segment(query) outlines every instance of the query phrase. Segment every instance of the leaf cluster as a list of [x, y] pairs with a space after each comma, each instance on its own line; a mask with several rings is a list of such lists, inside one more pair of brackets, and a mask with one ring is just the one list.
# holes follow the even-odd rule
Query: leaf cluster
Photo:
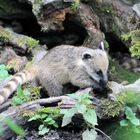
[[[81, 95], [70, 94], [69, 96], [77, 100], [77, 101], [74, 107], [68, 110], [61, 110], [60, 113], [64, 115], [63, 118], [62, 122], [62, 126], [65, 126], [72, 122], [72, 117], [76, 114], [80, 114], [82, 115], [84, 120], [87, 125], [87, 130], [82, 134], [83, 140], [87, 140], [88, 137], [88, 140], [92, 140], [96, 139], [97, 134], [95, 130], [95, 125], [98, 125], [97, 120], [97, 116], [95, 110], [91, 105], [92, 103], [91, 98], [92, 97], [87, 94], [82, 95], [80, 96]], [[91, 128], [89, 131], [88, 128]]]
[[27, 102], [39, 99], [40, 97], [40, 87], [35, 87], [29, 84], [26, 84], [25, 87], [27, 88], [23, 89], [21, 88], [23, 87], [19, 86], [18, 87], [16, 91], [16, 94], [13, 96], [12, 101], [12, 105], [16, 105], [14, 106], [19, 105], [20, 105], [26, 102]]
[[131, 42], [132, 46], [130, 48], [131, 55], [134, 57], [135, 56], [140, 59], [140, 30], [138, 29], [136, 30], [134, 30], [126, 34], [122, 35], [122, 39], [125, 41]]
[[75, 13], [80, 7], [80, 0], [74, 0], [72, 4], [71, 3], [71, 8]]
[[9, 77], [10, 77], [10, 73], [9, 75], [8, 70], [12, 68], [14, 66], [11, 65], [7, 66], [3, 64], [0, 64], [0, 81], [4, 80]]
[[12, 98], [12, 105], [16, 106], [19, 105], [20, 105], [28, 101], [30, 101], [30, 92], [26, 89], [23, 90], [20, 85], [19, 87], [18, 85], [18, 88], [17, 88], [15, 96]]
[[139, 93], [136, 93], [131, 91], [127, 91], [127, 92], [122, 93], [117, 96], [118, 103], [119, 102], [123, 104], [125, 104], [125, 106], [134, 107], [138, 107], [140, 104], [140, 97]]
[[136, 116], [136, 115], [132, 110], [130, 107], [126, 107], [125, 110], [126, 119], [124, 119], [120, 121], [120, 125], [126, 127], [126, 126], [129, 127], [131, 126], [132, 127], [134, 132], [136, 133], [140, 133], [140, 121]]
[[38, 133], [39, 135], [43, 135], [49, 132], [50, 128], [50, 126], [52, 126], [58, 128], [58, 125], [56, 121], [54, 120], [60, 116], [59, 111], [58, 109], [43, 108], [39, 110], [35, 113], [35, 115], [29, 118], [31, 119], [27, 120], [30, 122], [31, 121], [39, 121], [41, 123], [38, 128]]

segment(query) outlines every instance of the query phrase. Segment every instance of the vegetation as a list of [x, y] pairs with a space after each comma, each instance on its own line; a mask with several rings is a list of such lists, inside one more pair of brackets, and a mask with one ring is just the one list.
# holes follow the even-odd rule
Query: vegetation
[[116, 119], [110, 122], [110, 123], [107, 127], [104, 128], [104, 132], [105, 132], [109, 135], [110, 135], [112, 140], [122, 140], [123, 137], [123, 140], [139, 140], [140, 134], [140, 121], [139, 116], [137, 112], [139, 112], [140, 101], [140, 97], [139, 93], [129, 92], [125, 92], [120, 94], [117, 97], [117, 102], [121, 104], [123, 107], [124, 109], [119, 113], [123, 112], [122, 113], [124, 112], [124, 115], [118, 119]]
[[129, 81], [127, 82], [131, 83], [137, 80], [140, 76], [140, 74], [131, 72], [131, 71], [123, 69], [119, 64], [117, 64], [119, 63], [114, 60], [113, 60], [111, 61], [110, 62], [110, 74], [113, 80], [116, 81], [122, 81], [120, 82], [125, 81]]
[[126, 119], [124, 119], [120, 121], [120, 125], [126, 127], [126, 126], [130, 126], [133, 127], [133, 131], [137, 133], [140, 133], [140, 121], [136, 116], [135, 114], [130, 107], [126, 107], [125, 110]]
[[77, 100], [77, 102], [74, 107], [68, 110], [61, 110], [61, 112], [64, 116], [63, 117], [62, 123], [62, 127], [67, 125], [72, 122], [72, 117], [76, 114], [80, 114], [82, 115], [85, 122], [87, 126], [85, 131], [83, 132], [82, 136], [83, 140], [95, 140], [97, 135], [97, 132], [95, 130], [95, 125], [98, 125], [97, 121], [97, 117], [94, 107], [93, 109], [91, 105], [92, 103], [91, 98], [92, 97], [87, 94], [82, 95], [80, 96], [73, 94], [72, 94], [68, 96], [72, 97]]
[[72, 4], [71, 3], [71, 8], [75, 13], [80, 7], [80, 0], [74, 0]]
[[50, 126], [56, 127], [57, 129], [58, 125], [55, 119], [57, 119], [63, 115], [62, 123], [62, 127], [66, 126], [67, 125], [72, 122], [72, 116], [73, 118], [75, 114], [80, 114], [82, 115], [84, 120], [86, 124], [86, 130], [82, 133], [83, 140], [87, 140], [88, 137], [88, 140], [92, 140], [96, 139], [97, 133], [95, 130], [96, 130], [95, 125], [98, 125], [97, 120], [97, 116], [95, 110], [92, 106], [91, 96], [87, 95], [89, 94], [85, 94], [81, 96], [80, 96], [73, 94], [72, 94], [68, 96], [70, 96], [77, 100], [77, 101], [74, 107], [70, 109], [64, 109], [60, 111], [59, 109], [42, 108], [36, 112], [35, 113], [28, 121], [38, 121], [41, 123], [38, 128], [38, 133], [39, 135], [43, 135], [48, 132], [49, 132], [50, 128]]
[[40, 11], [42, 7], [42, 0], [33, 0], [33, 9], [32, 10], [35, 15], [38, 16], [40, 15]]
[[30, 122], [31, 121], [39, 121], [40, 123], [39, 127], [38, 128], [38, 133], [39, 135], [43, 135], [49, 132], [50, 128], [50, 126], [52, 126], [58, 128], [58, 125], [56, 121], [55, 122], [56, 118], [58, 118], [60, 116], [59, 109], [53, 109], [47, 108], [43, 107], [45, 108], [40, 109], [36, 112], [34, 114], [28, 121]]
[[138, 29], [136, 30], [134, 30], [126, 34], [122, 35], [122, 39], [125, 41], [131, 42], [132, 46], [130, 47], [130, 51], [133, 57], [135, 56], [140, 59], [140, 30]]
[[39, 45], [39, 41], [34, 39], [33, 38], [22, 35], [19, 37], [18, 35], [8, 28], [4, 28], [0, 26], [0, 41], [5, 43], [9, 43], [12, 44], [13, 42], [13, 45], [18, 45], [19, 47], [26, 46], [26, 45], [30, 48], [28, 49], [29, 51], [35, 47], [37, 47]]
[[0, 27], [0, 41], [7, 42], [10, 40], [8, 39], [12, 37], [10, 30], [9, 32], [9, 29], [5, 29], [2, 27]]
[[103, 110], [99, 112], [101, 113], [97, 116], [101, 118], [102, 116], [103, 118], [103, 116], [108, 118], [113, 117], [119, 116], [120, 112], [122, 112], [123, 108], [123, 103], [122, 102], [118, 102], [108, 99], [105, 99], [101, 100], [100, 106], [100, 110]]
[[[23, 129], [18, 125], [10, 118], [5, 118], [4, 116], [0, 115], [0, 122], [1, 124], [5, 124], [14, 132], [18, 135], [22, 136], [23, 138], [25, 135], [25, 133]], [[0, 136], [3, 136], [4, 131], [3, 128], [2, 129], [0, 125]]]
[[18, 87], [15, 94], [12, 99], [12, 105], [16, 105], [14, 106], [19, 105], [20, 105], [26, 102], [27, 102], [41, 98], [40, 97], [40, 87], [35, 87], [29, 84], [27, 84], [25, 89], [25, 86], [23, 90], [20, 85], [19, 87], [18, 85]]
[[[49, 50], [54, 45], [65, 43], [70, 44], [81, 45], [86, 37], [97, 40], [101, 40], [102, 31], [109, 40], [110, 44], [116, 47], [119, 43], [114, 44], [114, 40], [122, 34], [130, 29], [135, 29], [127, 34], [122, 35], [122, 41], [131, 45], [130, 50], [132, 56], [140, 59], [140, 29], [136, 29], [134, 28], [139, 28], [139, 22], [135, 16], [137, 12], [133, 15], [134, 11], [130, 12], [131, 10], [129, 6], [128, 7], [129, 1], [134, 4], [138, 0], [124, 0], [122, 4], [128, 4], [125, 8], [121, 4], [120, 8], [124, 8], [119, 10], [118, 7], [121, 1], [112, 1], [110, 2], [94, 0], [92, 3], [87, 0], [81, 5], [80, 0], [67, 1], [54, 1], [34, 0], [25, 0], [22, 4], [21, 0], [16, 2], [18, 6], [12, 6], [16, 3], [9, 0], [2, 0], [0, 7], [0, 47], [17, 47], [16, 51], [17, 55], [31, 57], [29, 53], [26, 53], [28, 47], [28, 52], [37, 46], [43, 47], [39, 44], [39, 41], [33, 38], [28, 36], [28, 34], [41, 40], [42, 45], [44, 41]], [[83, 127], [81, 136], [83, 140], [95, 140], [98, 132], [109, 139], [116, 140], [140, 140], [140, 118], [139, 114], [140, 110], [140, 94], [131, 91], [129, 91], [113, 96], [117, 98], [113, 99], [100, 97], [100, 92], [95, 94], [99, 101], [97, 106], [93, 104], [93, 97], [86, 93], [81, 95], [70, 94], [69, 96], [73, 98], [77, 102], [71, 109], [59, 109], [60, 105], [53, 107], [43, 107], [36, 111], [25, 110], [17, 115], [21, 115], [31, 123], [35, 123], [38, 128], [38, 135], [43, 136], [42, 137], [52, 129], [56, 129], [62, 127], [71, 127], [77, 114], [81, 117]], [[12, 105], [8, 111], [13, 109], [20, 108], [22, 104], [26, 105], [26, 102], [34, 101], [40, 99], [40, 87], [34, 86], [28, 83], [23, 85], [19, 85], [15, 93], [11, 98]], [[132, 83], [140, 77], [140, 74], [131, 72], [124, 69], [115, 61], [111, 59], [110, 68], [110, 74], [111, 80], [119, 82], [127, 81], [128, 83]], [[5, 116], [0, 115], [0, 123], [7, 126], [17, 135], [24, 137], [26, 137], [24, 131], [13, 119], [4, 117]], [[0, 64], [0, 82], [11, 76], [8, 71], [14, 66], [7, 66], [3, 64]], [[23, 35], [13, 32], [16, 25], [12, 25], [16, 18], [20, 25], [23, 26]], [[105, 123], [99, 118], [107, 118], [107, 120], [111, 126], [109, 131], [103, 128], [103, 133], [99, 128], [101, 123]], [[80, 6], [84, 6], [84, 4], [90, 5], [90, 9], [84, 10], [79, 14], [80, 10]], [[28, 29], [31, 25], [36, 31], [32, 33], [29, 33]], [[0, 125], [0, 137], [5, 132]], [[30, 67], [33, 62], [32, 60], [31, 62], [27, 64], [26, 68]], [[108, 48], [108, 44], [105, 40], [105, 47]], [[30, 21], [24, 24], [24, 19]], [[55, 39], [50, 42], [50, 36]], [[60, 32], [60, 27], [65, 30], [61, 31]], [[73, 37], [77, 39], [73, 42]], [[91, 15], [87, 16], [89, 12]], [[24, 51], [17, 51], [21, 49]], [[23, 19], [22, 15], [25, 16]], [[42, 29], [42, 31], [38, 31]], [[92, 45], [93, 47], [94, 41]]]
[[36, 40], [30, 37], [22, 36], [24, 37], [22, 37], [18, 39], [17, 40], [17, 44], [20, 46], [27, 45], [29, 47], [28, 51], [29, 51], [34, 48], [38, 46], [39, 45], [39, 41]]
[[8, 73], [8, 69], [9, 70], [15, 65], [11, 65], [7, 66], [3, 64], [0, 64], [0, 81], [4, 80], [9, 77], [12, 76]]

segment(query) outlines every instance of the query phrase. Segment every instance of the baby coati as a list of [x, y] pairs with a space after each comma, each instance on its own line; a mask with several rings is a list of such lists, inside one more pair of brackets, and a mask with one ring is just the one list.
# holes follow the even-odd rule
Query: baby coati
[[103, 88], [106, 83], [108, 79], [107, 76], [107, 72], [109, 63], [108, 58], [103, 46], [103, 43], [101, 43], [101, 47], [98, 49], [92, 49], [84, 47], [77, 47], [68, 45], [64, 45], [58, 46], [49, 51], [37, 64], [33, 64], [30, 68], [24, 70], [14, 75], [8, 83], [1, 89], [0, 90], [0, 104], [4, 103], [8, 98], [16, 89], [19, 84], [21, 85], [26, 82], [30, 80], [36, 79], [39, 80], [40, 84], [48, 91], [49, 96], [59, 96], [63, 94], [62, 92], [63, 86], [64, 84], [69, 83], [70, 83], [81, 88], [91, 87], [96, 88]]

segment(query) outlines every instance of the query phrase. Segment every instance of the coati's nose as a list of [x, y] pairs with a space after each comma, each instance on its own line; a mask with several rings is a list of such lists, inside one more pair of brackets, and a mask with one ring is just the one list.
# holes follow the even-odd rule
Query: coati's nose
[[107, 86], [108, 78], [101, 78], [99, 82], [99, 83], [102, 87], [106, 87]]

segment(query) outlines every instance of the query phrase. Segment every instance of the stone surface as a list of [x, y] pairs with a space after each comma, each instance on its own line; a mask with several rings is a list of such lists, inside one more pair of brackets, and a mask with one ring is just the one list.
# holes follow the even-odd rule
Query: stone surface
[[108, 0], [104, 1], [100, 0], [96, 0], [92, 2], [91, 5], [93, 9], [96, 13], [100, 19], [100, 21], [102, 28], [105, 33], [110, 33], [117, 37], [119, 39], [121, 39], [121, 35], [122, 35], [136, 29], [139, 29], [140, 27], [140, 20], [136, 13], [132, 10], [133, 3], [130, 2], [126, 0]]

